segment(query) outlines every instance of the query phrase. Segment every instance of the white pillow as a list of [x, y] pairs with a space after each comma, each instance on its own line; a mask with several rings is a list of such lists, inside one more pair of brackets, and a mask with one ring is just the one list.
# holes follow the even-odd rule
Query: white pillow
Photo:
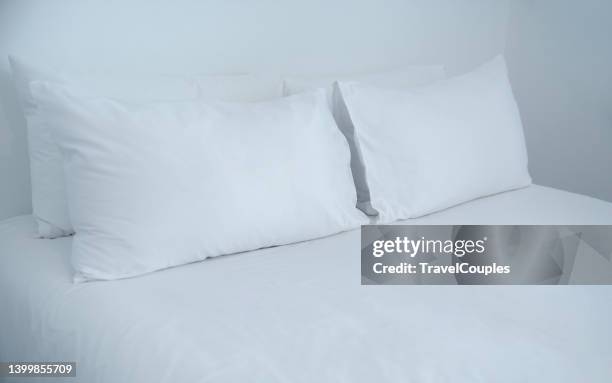
[[527, 168], [527, 155], [519, 112], [513, 96], [503, 58], [499, 57], [468, 74], [412, 90], [389, 90], [356, 83], [341, 83], [340, 88], [355, 130], [356, 142], [363, 156], [366, 180], [369, 188], [372, 207], [380, 213], [379, 222], [383, 223], [425, 215], [466, 201], [504, 191], [523, 187], [532, 183]]
[[281, 78], [270, 75], [244, 74], [239, 74], [235, 75], [214, 75], [198, 76], [196, 79], [200, 90], [199, 99], [206, 101], [245, 102], [255, 102], [259, 101], [272, 100], [283, 96], [283, 83]]
[[370, 205], [370, 193], [365, 179], [363, 162], [359, 148], [355, 145], [353, 128], [346, 116], [346, 109], [339, 95], [332, 87], [333, 83], [337, 81], [356, 81], [374, 86], [395, 89], [404, 89], [427, 84], [445, 78], [445, 72], [443, 66], [439, 65], [431, 66], [412, 66], [399, 71], [356, 75], [349, 75], [298, 77], [285, 78], [283, 82], [283, 94], [289, 95], [324, 87], [328, 90], [328, 102], [339, 127], [349, 143], [351, 154], [351, 168], [357, 193], [358, 201], [357, 206], [368, 215], [376, 215], [377, 213]]
[[268, 102], [236, 104], [209, 104], [198, 101], [138, 105], [90, 97], [56, 84], [33, 82], [31, 86], [33, 95], [50, 127], [63, 156], [70, 214], [76, 233], [73, 243], [72, 261], [77, 272], [76, 280], [125, 278], [210, 257], [315, 238], [354, 228], [364, 222], [365, 216], [355, 208], [356, 196], [350, 173], [348, 145], [337, 128], [327, 107], [324, 90]]
[[348, 75], [342, 74], [334, 75], [312, 76], [303, 76], [285, 77], [283, 80], [283, 95], [291, 95], [321, 88], [327, 88], [331, 91], [332, 84], [337, 81], [356, 81], [380, 87], [399, 89], [412, 87], [427, 84], [444, 78], [445, 74], [444, 67], [440, 65], [434, 65], [430, 66], [411, 66], [400, 70], [394, 71], [375, 73]]
[[76, 85], [108, 97], [137, 102], [201, 99], [220, 101], [237, 101], [246, 98], [250, 100], [262, 100], [275, 96], [280, 97], [282, 93], [280, 80], [269, 80], [248, 75], [232, 76], [196, 76], [192, 77], [160, 75], [113, 75], [40, 70], [14, 57], [9, 57], [14, 79], [21, 101], [28, 128], [33, 214], [37, 220], [39, 235], [44, 238], [52, 238], [72, 234], [73, 228], [68, 215], [65, 186], [60, 154], [45, 127], [46, 121], [37, 115], [37, 104], [30, 93], [29, 86], [30, 81], [42, 81], [63, 83]]

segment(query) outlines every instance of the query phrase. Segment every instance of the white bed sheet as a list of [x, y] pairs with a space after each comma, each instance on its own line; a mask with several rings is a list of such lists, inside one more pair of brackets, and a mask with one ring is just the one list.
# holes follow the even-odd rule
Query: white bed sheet
[[[51, 240], [34, 239], [36, 228], [31, 216], [23, 216], [0, 222], [0, 361], [23, 360], [64, 360], [77, 362], [77, 378], [65, 379], [69, 382], [335, 382], [612, 382], [612, 286], [360, 286], [359, 230], [307, 242], [212, 259], [135, 278], [117, 281], [72, 284], [69, 262], [70, 238]], [[612, 203], [534, 185], [532, 187], [479, 200], [407, 223], [448, 224], [612, 224]]]

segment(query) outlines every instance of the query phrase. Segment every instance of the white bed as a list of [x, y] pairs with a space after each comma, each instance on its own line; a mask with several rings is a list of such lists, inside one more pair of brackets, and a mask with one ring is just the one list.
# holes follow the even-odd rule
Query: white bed
[[[72, 284], [69, 261], [70, 237], [51, 240], [35, 239], [35, 224], [32, 216], [21, 216], [0, 222], [0, 360], [77, 361], [77, 378], [66, 378], [70, 382], [353, 382], [610, 382], [612, 375], [612, 286], [463, 286], [360, 286], [360, 243], [358, 230], [312, 241], [217, 258], [126, 280]], [[538, 185], [470, 202], [408, 223], [419, 224], [612, 224], [612, 204]]]

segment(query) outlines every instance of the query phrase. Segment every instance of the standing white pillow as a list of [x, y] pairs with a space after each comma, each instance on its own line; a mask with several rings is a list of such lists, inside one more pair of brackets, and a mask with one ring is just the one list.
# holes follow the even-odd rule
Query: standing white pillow
[[314, 90], [321, 88], [326, 88], [329, 92], [334, 82], [339, 81], [354, 81], [380, 87], [395, 89], [403, 89], [426, 84], [445, 78], [444, 66], [440, 65], [425, 65], [423, 66], [409, 66], [399, 70], [375, 73], [355, 74], [318, 75], [304, 76], [288, 76], [283, 79], [283, 95], [291, 95]]
[[211, 75], [189, 76], [134, 74], [129, 75], [94, 73], [79, 73], [71, 71], [41, 70], [14, 57], [9, 57], [14, 80], [21, 102], [24, 116], [27, 124], [30, 165], [33, 213], [38, 225], [38, 234], [44, 238], [53, 238], [72, 234], [74, 230], [68, 214], [65, 186], [60, 154], [48, 131], [44, 117], [37, 114], [37, 104], [30, 92], [29, 84], [33, 81], [44, 81], [72, 85], [82, 87], [104, 96], [134, 102], [202, 100], [211, 101], [259, 101], [282, 97], [282, 81], [278, 78], [246, 74], [238, 75]]
[[186, 77], [157, 75], [115, 75], [42, 70], [14, 57], [9, 57], [13, 78], [18, 92], [27, 126], [30, 163], [33, 214], [37, 222], [39, 235], [44, 238], [54, 238], [72, 234], [74, 230], [69, 219], [61, 157], [58, 148], [54, 143], [46, 126], [47, 121], [37, 113], [38, 106], [30, 91], [29, 84], [33, 81], [45, 81], [69, 84], [77, 84], [109, 97], [144, 102], [155, 100], [184, 100], [195, 99], [199, 94], [197, 82]]
[[195, 79], [199, 88], [199, 95], [198, 99], [211, 102], [254, 102], [272, 100], [283, 96], [282, 83], [280, 76], [244, 73], [246, 74], [222, 75], [206, 75], [196, 76]]
[[327, 106], [324, 90], [262, 103], [228, 104], [211, 104], [197, 101], [138, 105], [91, 97], [56, 84], [34, 82], [31, 86], [33, 95], [47, 121], [63, 157], [70, 215], [76, 234], [73, 242], [72, 263], [77, 272], [76, 280], [125, 278], [210, 257], [305, 240], [332, 234], [359, 226], [366, 218], [355, 208], [356, 196], [350, 173], [348, 145], [337, 128]]
[[527, 155], [520, 115], [511, 90], [503, 57], [498, 57], [470, 73], [411, 90], [389, 90], [356, 83], [340, 83], [340, 89], [355, 131], [355, 138], [363, 157], [366, 181], [369, 188], [371, 205], [380, 213], [379, 223], [421, 216], [477, 198], [529, 185], [531, 181], [527, 167]]

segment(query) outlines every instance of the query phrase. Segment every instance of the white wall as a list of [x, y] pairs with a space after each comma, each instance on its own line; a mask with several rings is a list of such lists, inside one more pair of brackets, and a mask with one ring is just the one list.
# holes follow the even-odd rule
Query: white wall
[[10, 84], [6, 58], [7, 53], [17, 54], [43, 65], [56, 65], [84, 69], [177, 73], [234, 72], [252, 71], [286, 73], [357, 72], [391, 69], [408, 64], [442, 63], [447, 65], [450, 74], [464, 71], [501, 52], [504, 46], [508, 7], [508, 0], [203, 0], [0, 0], [0, 218], [30, 212], [29, 178], [24, 123], [18, 112], [13, 88]]
[[530, 160], [530, 169], [535, 182], [612, 201], [612, 0], [523, 0], [518, 2], [511, 13], [505, 52], [514, 91], [523, 119]]

